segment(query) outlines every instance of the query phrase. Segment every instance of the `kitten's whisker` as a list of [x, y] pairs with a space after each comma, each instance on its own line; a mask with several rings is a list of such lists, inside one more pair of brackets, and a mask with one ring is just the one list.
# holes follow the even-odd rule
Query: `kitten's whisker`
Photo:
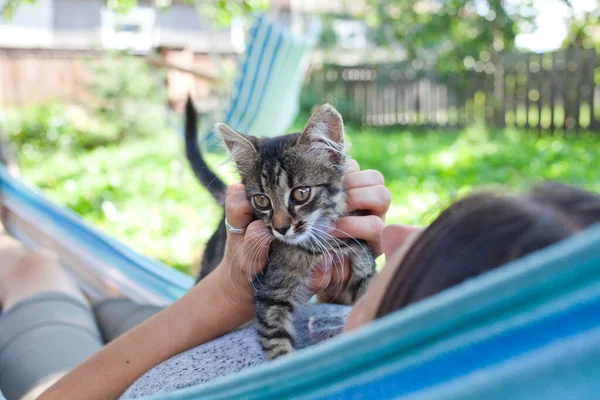
[[341, 244], [345, 246], [356, 255], [359, 256], [359, 254], [350, 246], [341, 239], [337, 238], [333, 236], [327, 232], [319, 229], [318, 228], [314, 228], [333, 241], [339, 247], [340, 243]]
[[353, 202], [352, 202], [345, 192], [342, 192], [342, 195], [346, 198], [347, 202], [347, 204], [350, 204], [351, 208], [354, 209], [355, 209]]
[[[261, 249], [268, 239], [268, 237], [263, 237], [251, 251], [249, 258], [248, 279], [250, 279], [254, 274], [254, 278], [251, 280], [253, 288], [255, 289], [253, 283], [255, 279], [261, 287], [263, 285], [258, 276], [258, 268], [261, 268], [258, 264], [258, 257]], [[256, 261], [256, 267], [255, 264], [255, 259]]]
[[[314, 228], [317, 230], [321, 232], [332, 239], [334, 239], [334, 243], [338, 246], [338, 249], [342, 250], [339, 248], [339, 243], [343, 244], [358, 257], [362, 257], [353, 248], [343, 241], [339, 239], [334, 237], [328, 233], [324, 231], [322, 231], [317, 228]], [[339, 267], [336, 264], [335, 268], [336, 268], [341, 268], [341, 276], [344, 276], [345, 263], [343, 261], [340, 257], [339, 262]], [[342, 286], [338, 285], [336, 293], [334, 297], [334, 299], [338, 297], [342, 290]]]
[[[239, 253], [245, 248], [245, 240], [240, 242], [239, 242], [233, 250], [232, 248], [232, 258], [235, 259], [243, 259], [243, 253], [240, 257]], [[257, 240], [261, 240], [262, 236], [265, 233], [259, 232], [261, 233], [254, 233], [254, 235], [249, 234], [250, 239], [251, 238], [258, 237], [259, 239]], [[246, 271], [247, 278], [249, 281], [250, 277], [250, 272]], [[230, 271], [230, 275], [232, 275], [233, 271]]]
[[[333, 245], [326, 240], [321, 240], [322, 244], [323, 243], [331, 249], [331, 253], [335, 256], [340, 264], [343, 264], [343, 252], [342, 250], [336, 242], [334, 242], [339, 250], [337, 252], [333, 247]], [[327, 233], [317, 228], [313, 229], [325, 235], [327, 235]], [[325, 252], [329, 253], [329, 249]]]
[[[341, 255], [335, 251], [331, 245], [326, 241], [320, 241], [315, 234], [315, 239], [319, 244], [320, 246], [324, 247], [324, 245], [326, 245], [330, 247], [334, 254], [338, 256], [339, 263], [342, 265], [342, 277], [343, 275], [343, 259]], [[341, 285], [336, 284], [337, 288], [336, 294], [334, 296], [332, 300], [335, 300], [339, 294], [341, 290]], [[324, 253], [329, 254], [329, 252], [326, 248]], [[335, 267], [337, 268], [337, 264]]]
[[[232, 255], [234, 259], [243, 258], [243, 253], [241, 257], [238, 257], [238, 253], [243, 249], [246, 244], [246, 239], [251, 239], [256, 240], [260, 245], [264, 244], [264, 240], [268, 239], [270, 235], [266, 232], [250, 232], [244, 239], [244, 241], [239, 242], [236, 246], [232, 251], [233, 255]], [[252, 275], [252, 272], [248, 267], [245, 272], [246, 274], [246, 279], [251, 282], [252, 286], [254, 287]], [[232, 272], [230, 270], [230, 275], [233, 280]]]
[[[323, 251], [323, 255], [327, 254], [326, 249], [323, 248], [320, 244], [317, 237], [313, 234], [313, 232], [309, 230], [307, 233], [309, 238], [310, 239], [314, 241]], [[316, 272], [316, 264], [315, 259], [316, 257], [313, 253], [313, 260], [310, 269], [312, 272]], [[323, 276], [320, 283], [322, 284], [324, 278]]]
[[[364, 247], [360, 242], [360, 241], [348, 233], [344, 231], [334, 228], [334, 230], [348, 236], [347, 240], [348, 239], [355, 241], [361, 248], [364, 253], [366, 251]], [[325, 233], [330, 237], [341, 241], [341, 239], [337, 238], [326, 232], [323, 233]]]
[[[344, 276], [344, 265], [343, 258], [341, 252], [341, 248], [338, 247], [339, 253], [335, 251], [332, 245], [326, 241], [320, 240], [316, 235], [312, 235], [313, 240], [315, 240], [319, 246], [323, 249], [325, 254], [330, 254], [328, 249], [324, 247], [328, 245], [333, 254], [338, 257], [338, 261], [342, 268], [341, 272], [341, 276]], [[336, 284], [337, 288], [337, 291], [333, 299], [337, 298], [342, 288], [340, 284]], [[319, 231], [321, 230], [315, 229]], [[337, 268], [337, 264], [335, 267]], [[321, 231], [321, 232], [326, 233], [322, 231]]]
[[254, 251], [252, 251], [249, 255], [248, 259], [247, 278], [251, 284], [252, 287], [255, 292], [257, 289], [254, 283], [256, 281], [258, 282], [259, 286], [262, 286], [262, 282], [261, 282], [259, 277], [257, 276], [259, 275], [254, 272]]

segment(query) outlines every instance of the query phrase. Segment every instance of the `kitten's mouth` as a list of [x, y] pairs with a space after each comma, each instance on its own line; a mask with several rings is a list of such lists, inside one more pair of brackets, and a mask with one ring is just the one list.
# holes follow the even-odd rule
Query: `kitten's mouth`
[[304, 232], [298, 234], [294, 232], [293, 228], [289, 228], [291, 229], [284, 235], [274, 229], [271, 230], [273, 234], [276, 239], [288, 244], [295, 245], [300, 244], [307, 239], [308, 235]]
[[271, 228], [271, 231], [276, 239], [288, 244], [293, 245], [309, 244], [314, 236], [323, 239], [324, 236], [331, 236], [331, 234], [335, 229], [335, 224], [331, 221], [321, 224], [312, 224], [303, 226], [302, 232], [297, 232], [293, 227], [288, 230], [285, 235]]

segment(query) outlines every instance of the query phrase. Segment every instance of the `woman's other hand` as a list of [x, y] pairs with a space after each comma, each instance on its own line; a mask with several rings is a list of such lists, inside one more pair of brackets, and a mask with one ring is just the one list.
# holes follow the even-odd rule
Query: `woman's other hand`
[[[344, 180], [344, 190], [347, 197], [347, 207], [349, 213], [359, 214], [344, 217], [337, 221], [331, 235], [338, 238], [354, 238], [366, 241], [373, 251], [375, 257], [382, 255], [381, 234], [384, 227], [385, 216], [391, 204], [391, 195], [389, 191], [384, 185], [384, 177], [379, 171], [373, 170], [360, 171], [359, 164], [355, 160], [350, 160]], [[348, 259], [334, 256], [325, 258], [323, 262], [318, 266], [313, 276], [312, 287], [313, 292], [318, 294], [319, 302], [335, 302], [336, 297], [347, 282], [350, 276], [351, 270]]]

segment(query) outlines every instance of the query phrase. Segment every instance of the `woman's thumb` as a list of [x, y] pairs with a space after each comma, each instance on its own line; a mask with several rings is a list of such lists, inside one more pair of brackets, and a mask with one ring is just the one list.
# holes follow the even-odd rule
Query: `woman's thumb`
[[247, 228], [244, 240], [245, 240], [245, 257], [251, 265], [247, 265], [252, 273], [253, 278], [264, 268], [267, 262], [267, 258], [270, 244], [274, 237], [262, 221], [257, 220], [252, 222]]

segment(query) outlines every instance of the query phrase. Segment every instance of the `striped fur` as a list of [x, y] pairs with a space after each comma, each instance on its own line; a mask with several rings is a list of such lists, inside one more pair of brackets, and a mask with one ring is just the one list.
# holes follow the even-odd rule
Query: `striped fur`
[[[307, 300], [312, 269], [326, 255], [331, 255], [335, 260], [348, 257], [352, 269], [351, 278], [345, 290], [338, 295], [338, 302], [351, 305], [363, 294], [370, 279], [374, 273], [374, 258], [371, 250], [364, 241], [350, 239], [346, 240], [335, 239], [326, 232], [328, 226], [346, 213], [346, 205], [342, 182], [347, 158], [341, 117], [330, 105], [323, 105], [316, 110], [303, 132], [271, 138], [258, 138], [238, 133], [222, 123], [217, 128], [232, 155], [247, 191], [247, 195], [255, 207], [255, 218], [263, 220], [275, 237], [269, 250], [268, 263], [254, 280], [257, 329], [260, 343], [267, 359], [272, 359], [291, 353], [294, 347], [294, 336], [292, 313], [297, 305]], [[310, 187], [310, 195], [307, 201], [301, 204], [293, 200], [293, 189]], [[267, 196], [271, 205], [269, 209], [262, 209], [252, 200], [254, 195]]]

